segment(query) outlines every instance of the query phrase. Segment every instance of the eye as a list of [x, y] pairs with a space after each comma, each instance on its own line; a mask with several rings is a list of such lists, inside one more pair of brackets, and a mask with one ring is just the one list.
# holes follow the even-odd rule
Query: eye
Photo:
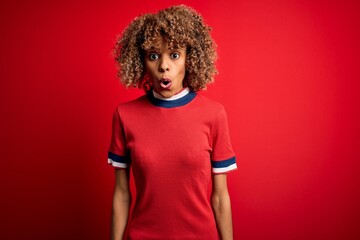
[[171, 53], [170, 57], [173, 59], [178, 59], [180, 56], [180, 54], [176, 52], [175, 53]]
[[159, 57], [160, 56], [156, 53], [150, 53], [149, 55], [149, 59], [153, 61], [153, 60], [157, 60]]

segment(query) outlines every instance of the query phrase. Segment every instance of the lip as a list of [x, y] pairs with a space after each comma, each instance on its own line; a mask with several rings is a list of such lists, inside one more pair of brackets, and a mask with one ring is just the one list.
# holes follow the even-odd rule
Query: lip
[[171, 87], [172, 83], [173, 82], [169, 79], [167, 78], [163, 78], [158, 82], [160, 82], [160, 86], [164, 89], [169, 89]]

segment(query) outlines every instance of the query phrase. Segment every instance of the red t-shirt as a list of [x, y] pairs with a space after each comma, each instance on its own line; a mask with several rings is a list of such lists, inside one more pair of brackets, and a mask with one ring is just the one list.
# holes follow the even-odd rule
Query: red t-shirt
[[113, 115], [113, 128], [108, 161], [112, 166], [123, 168], [132, 167], [137, 194], [134, 208], [129, 226], [129, 234], [128, 239], [142, 240], [147, 239], [204, 239], [209, 240], [218, 239], [216, 224], [210, 202], [211, 184], [211, 173], [224, 173], [236, 169], [235, 155], [232, 149], [229, 137], [226, 113], [222, 105], [192, 91], [178, 100], [168, 101], [157, 99], [150, 93], [130, 102], [120, 104]]

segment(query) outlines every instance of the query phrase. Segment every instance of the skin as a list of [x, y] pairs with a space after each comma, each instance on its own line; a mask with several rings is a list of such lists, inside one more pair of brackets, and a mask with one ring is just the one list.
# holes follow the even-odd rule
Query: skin
[[131, 202], [131, 196], [129, 182], [129, 169], [121, 169], [115, 168], [115, 185], [113, 197], [112, 225], [111, 232], [111, 240], [122, 240], [124, 236], [125, 231], [128, 219]]
[[219, 235], [221, 240], [233, 240], [232, 218], [231, 211], [231, 204], [227, 186], [227, 174], [213, 174], [212, 178], [213, 184], [211, 199], [212, 206], [216, 222]]
[[[186, 48], [170, 49], [165, 39], [159, 38], [150, 50], [146, 51], [144, 62], [147, 73], [154, 86], [154, 90], [159, 94], [167, 98], [172, 97], [183, 89], [183, 82], [186, 71], [185, 65], [186, 55]], [[119, 240], [123, 239], [129, 215], [129, 211], [131, 203], [131, 196], [129, 182], [129, 169], [115, 169], [115, 186], [113, 198], [112, 229], [112, 240]], [[233, 238], [231, 207], [227, 185], [226, 174], [217, 174], [212, 176], [213, 185], [211, 201], [219, 235], [221, 240], [232, 240]], [[165, 88], [160, 84], [163, 78], [171, 79], [171, 87]]]
[[[186, 70], [185, 66], [186, 54], [186, 49], [184, 48], [171, 49], [165, 39], [160, 38], [156, 41], [155, 41], [151, 49], [147, 50], [145, 56], [144, 63], [146, 71], [153, 85], [155, 91], [162, 96], [166, 98], [169, 98], [178, 93], [183, 89], [183, 81], [185, 76]], [[161, 83], [162, 79], [167, 79], [171, 80], [171, 88], [165, 88]]]

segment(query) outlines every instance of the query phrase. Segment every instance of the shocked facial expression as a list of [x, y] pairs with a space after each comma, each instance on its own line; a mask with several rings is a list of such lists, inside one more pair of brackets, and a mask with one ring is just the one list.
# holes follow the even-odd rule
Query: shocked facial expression
[[174, 49], [169, 47], [167, 41], [160, 37], [157, 41], [154, 41], [153, 45], [150, 49], [146, 51], [144, 60], [146, 72], [148, 75], [153, 85], [155, 91], [162, 96], [166, 98], [171, 97], [179, 92], [183, 89], [183, 81], [185, 76], [186, 70], [185, 64], [186, 56], [186, 48], [178, 48]]

